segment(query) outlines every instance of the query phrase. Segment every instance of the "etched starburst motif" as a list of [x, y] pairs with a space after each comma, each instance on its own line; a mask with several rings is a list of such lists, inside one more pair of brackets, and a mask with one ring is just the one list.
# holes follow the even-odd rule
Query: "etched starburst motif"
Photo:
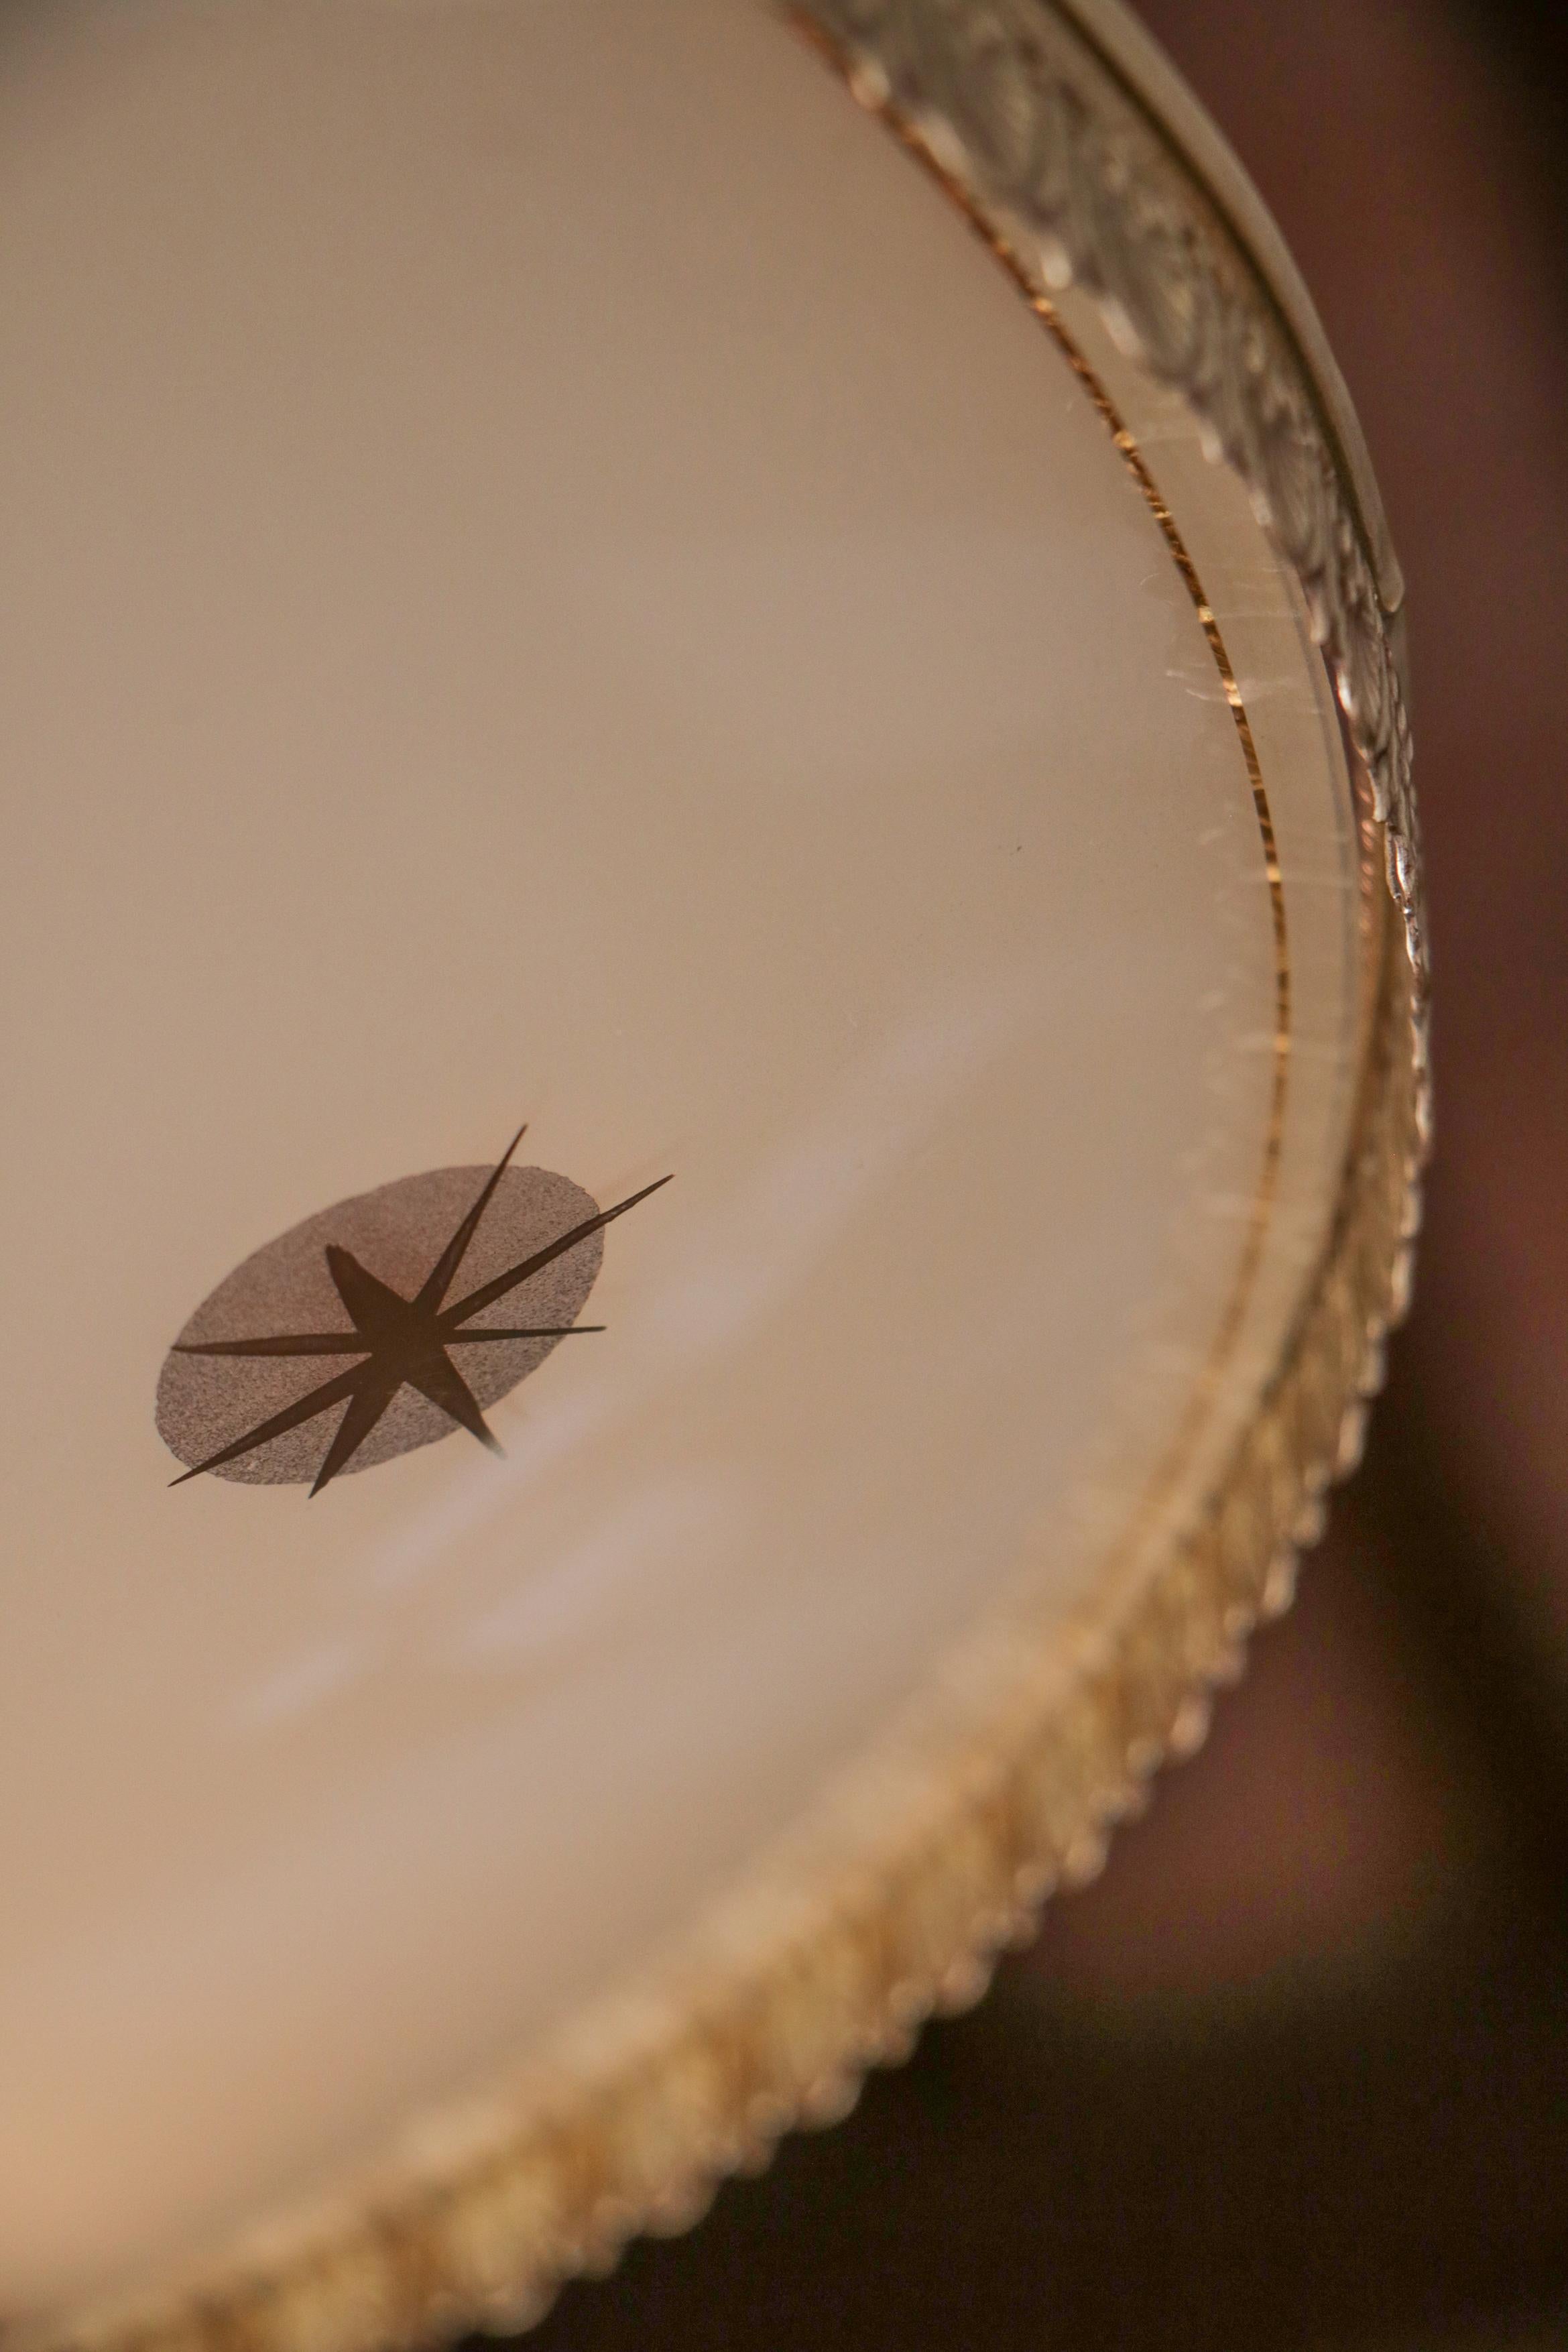
[[309, 1489], [318, 1495], [353, 1462], [402, 1391], [410, 1391], [494, 1452], [502, 1451], [458, 1360], [463, 1351], [558, 1340], [602, 1331], [604, 1326], [569, 1322], [498, 1326], [476, 1322], [486, 1310], [583, 1245], [670, 1181], [668, 1175], [570, 1226], [448, 1304], [450, 1294], [526, 1129], [521, 1127], [444, 1244], [429, 1271], [410, 1297], [373, 1272], [341, 1241], [328, 1241], [322, 1253], [333, 1289], [349, 1318], [349, 1328], [178, 1341], [171, 1356], [235, 1360], [355, 1359], [341, 1370], [192, 1464], [172, 1483], [176, 1486], [234, 1464], [340, 1407], [340, 1416]]

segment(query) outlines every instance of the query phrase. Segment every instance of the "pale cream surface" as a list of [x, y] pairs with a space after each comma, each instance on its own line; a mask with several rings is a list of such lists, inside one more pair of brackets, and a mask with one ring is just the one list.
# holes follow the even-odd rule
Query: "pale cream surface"
[[[779, 25], [744, 0], [303, 0], [51, 5], [0, 30], [0, 553], [5, 1004], [4, 1649], [0, 1675], [0, 2309], [24, 2311], [132, 2281], [370, 2150], [398, 2116], [472, 2080], [633, 1966], [789, 1824], [959, 1635], [1028, 1570], [1069, 1607], [1163, 1464], [1225, 1312], [1258, 1195], [1273, 1071], [1274, 945], [1256, 813], [1223, 684], [1165, 541], [1083, 390], [944, 199]], [[486, 1161], [526, 1116], [530, 1157], [607, 1202], [674, 1168], [676, 1181], [606, 1238], [591, 1341], [560, 1349], [494, 1413], [505, 1465], [459, 1434], [330, 1488], [169, 1483], [152, 1408], [163, 1351], [200, 1300], [250, 1251], [330, 1202], [420, 1171]], [[1297, 1013], [1309, 1045], [1255, 1317], [1217, 1395], [1216, 1446], [1288, 1320], [1343, 1150], [1355, 1017], [1354, 870], [1337, 754], [1294, 607], [1233, 485], [1197, 472], [1171, 419], [1171, 457], [1253, 652], [1260, 746], [1291, 835]]]

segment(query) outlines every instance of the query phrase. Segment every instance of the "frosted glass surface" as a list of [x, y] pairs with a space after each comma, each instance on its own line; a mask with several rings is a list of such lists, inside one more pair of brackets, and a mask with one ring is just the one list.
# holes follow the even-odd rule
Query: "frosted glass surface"
[[[1169, 1446], [1234, 1285], [1270, 1118], [1277, 970], [1258, 821], [1232, 710], [1171, 551], [1082, 385], [946, 203], [776, 20], [735, 0], [57, 5], [13, 10], [0, 37], [5, 966], [5, 1652], [0, 1663], [0, 2305], [21, 2311], [134, 2278], [366, 2151], [400, 2115], [470, 2081], [634, 1964], [779, 1834], [1025, 1569], [1069, 1606]], [[334, 1203], [423, 1171], [485, 1168], [527, 1118], [521, 1158], [607, 1204], [673, 1170], [674, 1181], [607, 1233], [585, 1338], [555, 1349], [491, 1412], [504, 1462], [459, 1432], [328, 1488], [172, 1478], [152, 1412], [164, 1352], [201, 1301], [249, 1254]], [[1343, 819], [1322, 745], [1291, 786], [1322, 967], [1303, 1011], [1343, 1064], [1354, 1017]], [[1286, 595], [1241, 508], [1224, 507], [1296, 668], [1262, 683], [1322, 730]], [[1324, 1096], [1302, 1146], [1303, 1192], [1322, 1198], [1342, 1106]]]

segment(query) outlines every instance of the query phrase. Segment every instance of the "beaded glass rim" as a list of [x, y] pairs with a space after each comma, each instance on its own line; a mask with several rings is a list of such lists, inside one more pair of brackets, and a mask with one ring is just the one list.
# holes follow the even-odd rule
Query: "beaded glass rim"
[[1202, 1739], [1212, 1686], [1233, 1676], [1250, 1628], [1289, 1603], [1298, 1552], [1322, 1530], [1326, 1488], [1355, 1464], [1388, 1330], [1405, 1310], [1429, 1125], [1426, 964], [1398, 616], [1403, 590], [1354, 412], [1280, 236], [1216, 131], [1118, 0], [800, 0], [783, 12], [940, 175], [1039, 298], [1075, 286], [1095, 299], [1119, 348], [1186, 402], [1300, 583], [1339, 699], [1365, 801], [1361, 849], [1387, 877], [1372, 947], [1376, 976], [1355, 1122], [1328, 1243], [1279, 1368], [1203, 1509], [1135, 1589], [1114, 1579], [1070, 1640], [1015, 1624], [979, 1719], [914, 1770], [901, 1759], [894, 1800], [831, 1835], [806, 1833], [718, 1910], [682, 1958], [592, 2010], [537, 2069], [409, 2128], [381, 2167], [156, 2293], [19, 2331], [8, 2342], [38, 2352], [364, 2352], [528, 2325], [570, 2275], [606, 2271], [632, 2234], [685, 2229], [729, 2172], [759, 2168], [784, 2131], [841, 2116], [868, 2070], [904, 2055], [923, 2018], [977, 1999], [1003, 1947], [1028, 1938], [1048, 1893], [1094, 1874], [1111, 1826], [1136, 1807], [1148, 1775]]

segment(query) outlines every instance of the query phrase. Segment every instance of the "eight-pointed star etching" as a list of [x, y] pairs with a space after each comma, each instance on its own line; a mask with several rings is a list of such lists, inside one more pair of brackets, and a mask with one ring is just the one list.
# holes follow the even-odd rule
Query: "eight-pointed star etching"
[[174, 1354], [232, 1358], [357, 1357], [361, 1360], [186, 1470], [171, 1484], [177, 1486], [239, 1458], [340, 1404], [343, 1414], [309, 1491], [317, 1495], [348, 1465], [405, 1383], [496, 1452], [502, 1451], [450, 1351], [455, 1348], [528, 1339], [566, 1338], [604, 1329], [587, 1325], [465, 1328], [474, 1318], [672, 1181], [668, 1175], [580, 1223], [449, 1306], [444, 1303], [477, 1228], [527, 1128], [519, 1129], [413, 1297], [405, 1299], [339, 1244], [326, 1245], [326, 1265], [353, 1328], [175, 1344]]

